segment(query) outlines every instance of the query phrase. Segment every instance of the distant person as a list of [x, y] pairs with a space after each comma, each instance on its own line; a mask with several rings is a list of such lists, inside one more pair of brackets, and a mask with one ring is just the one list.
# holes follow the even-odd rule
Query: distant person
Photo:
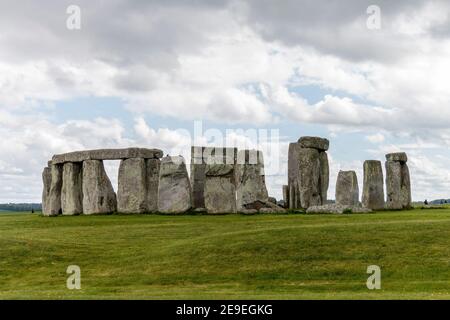
[[428, 201], [426, 199], [424, 202], [424, 205], [428, 205]]

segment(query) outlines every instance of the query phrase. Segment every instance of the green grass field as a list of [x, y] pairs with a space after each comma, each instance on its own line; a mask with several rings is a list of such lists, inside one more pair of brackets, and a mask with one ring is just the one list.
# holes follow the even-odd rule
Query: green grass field
[[[296, 214], [274, 215], [179, 216], [141, 215], [82, 216], [49, 218], [28, 214], [0, 214], [0, 299], [273, 299], [450, 299], [450, 209], [417, 210], [348, 215], [314, 215]], [[81, 290], [67, 290], [66, 285], [66, 267], [77, 264], [81, 269]], [[367, 266], [375, 264], [381, 267], [382, 290], [367, 290]]]

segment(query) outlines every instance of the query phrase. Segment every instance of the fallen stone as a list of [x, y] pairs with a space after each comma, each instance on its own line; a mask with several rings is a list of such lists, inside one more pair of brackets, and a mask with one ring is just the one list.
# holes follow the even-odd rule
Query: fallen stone
[[363, 188], [362, 201], [363, 207], [368, 208], [374, 210], [379, 210], [384, 209], [384, 199], [383, 178], [383, 174], [381, 165], [381, 161], [371, 160], [366, 160], [364, 163], [364, 175]]
[[87, 160], [83, 162], [83, 176], [82, 180], [83, 198], [83, 213], [87, 215], [94, 214], [103, 214], [112, 213], [117, 211], [117, 199], [110, 180], [105, 172], [103, 161], [99, 160]]
[[340, 171], [338, 175], [336, 186], [336, 191], [335, 198], [337, 204], [347, 206], [357, 206], [359, 203], [359, 190], [356, 172], [354, 171]]
[[322, 151], [327, 151], [329, 147], [329, 140], [324, 138], [316, 137], [305, 136], [300, 138], [299, 138], [298, 142], [301, 148], [313, 148]]
[[279, 207], [286, 208], [286, 204], [284, 200], [280, 200], [276, 202], [278, 203], [277, 204]]
[[268, 197], [268, 201], [271, 203], [275, 204], [276, 206], [277, 202], [277, 201], [275, 197]]
[[397, 152], [399, 153], [394, 153], [386, 154], [386, 160], [388, 161], [392, 161], [407, 162], [407, 157], [406, 153], [402, 152]]
[[83, 202], [82, 179], [82, 163], [72, 163], [68, 162], [63, 165], [63, 178], [61, 199], [62, 213], [64, 215], [77, 215], [83, 213]]
[[367, 208], [363, 208], [358, 206], [349, 206], [337, 204], [327, 204], [325, 205], [317, 206], [313, 206], [309, 207], [306, 211], [306, 213], [317, 214], [334, 214], [355, 213], [367, 213], [372, 212], [372, 210]]
[[60, 165], [52, 164], [51, 169], [51, 182], [48, 200], [47, 204], [49, 208], [45, 214], [49, 216], [54, 216], [62, 214], [61, 199], [61, 194], [63, 181], [62, 177], [63, 173], [63, 167]]
[[247, 215], [251, 215], [258, 214], [258, 210], [254, 209], [242, 209], [238, 211], [238, 213]]
[[147, 173], [146, 160], [143, 158], [129, 158], [121, 161], [119, 169], [118, 181], [117, 204], [118, 213], [143, 213], [148, 212], [147, 197]]
[[193, 208], [193, 212], [197, 214], [206, 214], [207, 212], [206, 208], [195, 208], [194, 210]]
[[53, 156], [52, 161], [53, 164], [60, 164], [68, 162], [82, 162], [88, 160], [119, 160], [133, 158], [142, 158], [147, 159], [160, 158], [163, 156], [163, 152], [158, 149], [130, 148], [124, 149], [101, 149], [95, 150], [77, 151]]
[[163, 213], [174, 214], [184, 213], [191, 208], [191, 189], [184, 159], [182, 156], [168, 156], [161, 159], [159, 178], [158, 201], [158, 210]]

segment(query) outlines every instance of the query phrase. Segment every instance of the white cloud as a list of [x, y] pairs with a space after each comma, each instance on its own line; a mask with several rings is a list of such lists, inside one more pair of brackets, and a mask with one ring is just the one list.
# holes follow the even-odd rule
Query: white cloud
[[366, 136], [366, 140], [370, 141], [369, 142], [377, 144], [380, 143], [384, 142], [385, 138], [385, 136], [384, 135], [380, 133], [376, 133], [376, 134]]

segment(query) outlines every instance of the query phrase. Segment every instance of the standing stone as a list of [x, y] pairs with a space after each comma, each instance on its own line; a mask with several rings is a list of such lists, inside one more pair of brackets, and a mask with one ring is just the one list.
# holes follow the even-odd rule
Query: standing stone
[[122, 160], [119, 168], [118, 185], [117, 202], [118, 212], [123, 213], [144, 213], [148, 211], [147, 200], [147, 171], [145, 158], [131, 158], [129, 159]]
[[159, 175], [158, 204], [158, 210], [163, 213], [170, 213], [174, 214], [179, 213], [183, 213], [187, 211], [191, 208], [191, 189], [184, 159], [182, 156], [171, 157], [167, 156], [161, 160]]
[[346, 206], [357, 206], [359, 203], [359, 190], [356, 172], [354, 171], [340, 171], [338, 175], [336, 186], [336, 195], [335, 193], [336, 204]]
[[301, 137], [297, 143], [290, 143], [289, 147], [288, 164], [288, 188], [289, 192], [288, 197], [289, 209], [305, 209], [311, 206], [317, 206], [327, 203], [327, 193], [329, 185], [329, 167], [328, 158], [326, 151], [329, 147], [329, 140], [317, 137]]
[[289, 143], [288, 160], [288, 184], [289, 192], [288, 207], [292, 209], [300, 208], [298, 180], [299, 168], [299, 154], [301, 151], [301, 146], [297, 143]]
[[237, 213], [236, 200], [236, 182], [235, 169], [237, 152], [237, 148], [214, 148], [210, 157], [206, 159], [204, 196], [205, 196], [205, 207], [208, 213], [216, 214], [221, 213]]
[[49, 210], [49, 205], [48, 205], [50, 193], [52, 175], [51, 174], [51, 168], [49, 167], [45, 167], [42, 174], [43, 185], [42, 200], [42, 211], [43, 215], [49, 216], [50, 215]]
[[411, 191], [410, 182], [409, 169], [406, 163], [407, 157], [405, 153], [393, 153], [385, 155], [387, 160], [385, 164], [386, 168], [386, 184], [387, 200], [386, 207], [390, 209], [406, 209], [411, 207]]
[[287, 185], [283, 185], [283, 190], [282, 188], [283, 193], [283, 197], [284, 205], [285, 208], [289, 208], [289, 186]]
[[299, 157], [299, 171], [298, 182], [300, 198], [300, 204], [301, 208], [307, 208], [310, 206], [316, 206], [322, 204], [321, 197], [320, 174], [320, 163], [319, 152], [317, 149], [307, 148], [302, 148]]
[[[320, 189], [321, 203], [326, 205], [327, 199], [327, 194], [329, 186], [329, 167], [328, 156], [326, 152], [320, 152], [319, 154], [320, 166], [320, 183], [319, 181]], [[328, 147], [328, 143], [326, 146]]]
[[267, 189], [265, 182], [264, 169], [264, 163], [262, 151], [250, 150], [242, 150], [238, 152], [238, 159], [236, 167], [236, 173], [237, 185], [236, 189], [237, 199], [237, 210], [246, 209], [246, 206], [250, 205], [258, 201], [265, 203], [269, 200]]
[[83, 162], [83, 176], [82, 180], [83, 192], [83, 214], [99, 214], [112, 213], [117, 211], [117, 201], [115, 193], [110, 180], [105, 172], [103, 161], [99, 160], [87, 160]]
[[205, 148], [203, 147], [191, 146], [191, 156], [190, 173], [192, 193], [193, 208], [205, 208], [204, 192], [206, 176], [205, 172], [206, 168], [206, 164], [204, 156], [203, 156]]
[[375, 210], [379, 210], [384, 209], [384, 200], [383, 177], [382, 167], [380, 161], [372, 160], [366, 160], [364, 163], [364, 175], [363, 188], [362, 203], [364, 207]]
[[83, 213], [83, 203], [82, 180], [82, 163], [73, 163], [69, 162], [64, 164], [63, 169], [63, 179], [61, 200], [62, 210], [62, 215], [75, 215]]
[[159, 181], [160, 163], [160, 159], [147, 159], [146, 162], [147, 184], [147, 204], [149, 212], [158, 212], [158, 193]]
[[47, 206], [47, 211], [45, 214], [49, 216], [54, 216], [58, 215], [62, 213], [61, 202], [62, 179], [63, 169], [62, 165], [51, 164], [51, 181], [49, 194]]

